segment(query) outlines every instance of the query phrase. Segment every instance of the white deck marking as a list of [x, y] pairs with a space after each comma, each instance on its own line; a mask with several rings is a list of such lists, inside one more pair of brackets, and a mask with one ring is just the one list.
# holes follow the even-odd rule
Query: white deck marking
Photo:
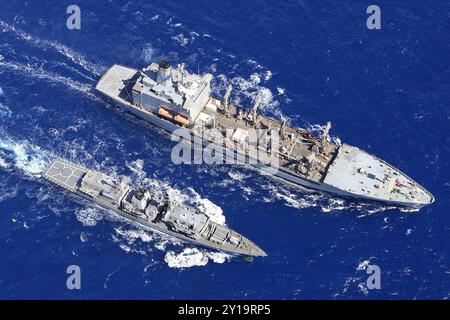
[[[45, 177], [54, 182], [66, 188], [71, 190], [75, 188], [76, 184], [81, 177], [85, 171], [75, 165], [70, 163], [57, 160], [54, 161], [51, 165], [46, 172]], [[68, 182], [72, 179], [72, 183]]]

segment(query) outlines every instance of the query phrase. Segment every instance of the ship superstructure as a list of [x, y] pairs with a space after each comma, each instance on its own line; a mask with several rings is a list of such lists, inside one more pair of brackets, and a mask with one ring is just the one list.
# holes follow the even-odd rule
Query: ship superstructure
[[122, 180], [110, 177], [100, 172], [87, 169], [81, 166], [62, 159], [54, 159], [49, 165], [43, 174], [44, 178], [73, 193], [95, 203], [108, 210], [112, 211], [121, 216], [134, 221], [145, 227], [177, 238], [195, 244], [233, 254], [252, 257], [257, 256], [266, 256], [265, 252], [252, 242], [240, 234], [223, 225], [211, 221], [210, 217], [196, 208], [187, 205], [172, 203], [167, 196], [142, 187], [133, 188]]
[[[434, 202], [434, 198], [426, 189], [397, 169], [378, 158], [352, 146], [332, 142], [328, 135], [332, 124], [327, 123], [320, 138], [301, 128], [295, 128], [287, 124], [285, 119], [276, 120], [261, 114], [259, 98], [250, 110], [230, 103], [232, 87], [228, 87], [223, 99], [217, 99], [211, 95], [211, 74], [199, 75], [188, 73], [183, 65], [172, 67], [168, 61], [164, 60], [159, 63], [152, 63], [146, 68], [139, 70], [114, 64], [102, 77], [95, 88], [116, 102], [124, 109], [170, 132], [183, 127], [193, 136], [200, 136], [208, 142], [220, 142], [220, 146], [227, 151], [241, 154], [248, 158], [252, 157], [250, 150], [252, 146], [248, 139], [251, 130], [267, 129], [268, 134], [262, 139], [265, 143], [258, 142], [258, 153], [267, 153], [268, 158], [275, 156], [277, 160], [277, 168], [273, 171], [271, 165], [257, 160], [253, 165], [288, 182], [305, 187], [346, 197], [353, 197], [384, 202], [390, 204], [418, 208]], [[277, 145], [273, 143], [274, 135], [269, 134], [274, 130], [278, 133]]]

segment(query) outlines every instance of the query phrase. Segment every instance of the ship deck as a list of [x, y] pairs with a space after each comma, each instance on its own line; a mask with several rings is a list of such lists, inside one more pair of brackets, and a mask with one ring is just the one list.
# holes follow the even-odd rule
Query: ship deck
[[54, 159], [49, 165], [45, 171], [43, 177], [52, 182], [60, 186], [73, 192], [77, 190], [78, 184], [79, 182], [87, 171], [87, 170], [82, 167], [62, 159]]
[[[299, 129], [286, 125], [284, 130], [285, 136], [290, 135], [293, 139], [280, 139], [279, 142], [284, 152], [274, 151], [279, 157], [279, 164], [283, 167], [290, 170], [294, 173], [310, 180], [318, 182], [322, 180], [326, 173], [326, 169], [329, 162], [332, 158], [331, 152], [326, 155], [323, 153], [318, 153], [311, 150], [311, 146], [314, 145], [314, 141], [302, 137], [300, 133], [305, 131], [303, 129]], [[202, 110], [202, 112], [214, 117], [216, 127], [223, 130], [230, 129], [240, 129], [244, 131], [255, 128], [246, 118], [238, 119], [236, 116], [240, 109], [246, 110], [231, 104], [229, 105], [229, 117], [225, 116], [223, 113], [211, 111], [206, 107]], [[261, 129], [280, 129], [281, 125], [280, 122], [263, 115], [259, 115], [259, 123]], [[301, 159], [311, 157], [315, 158], [316, 165], [310, 168], [304, 173], [300, 172], [296, 167]], [[221, 104], [221, 101], [212, 97], [208, 103], [217, 106]]]
[[384, 161], [357, 148], [344, 144], [340, 149], [335, 161], [331, 164], [324, 182], [332, 186], [350, 193], [356, 195], [382, 200], [389, 202], [420, 204], [428, 204], [434, 201], [433, 196], [421, 186], [404, 174]]
[[[88, 199], [99, 205], [107, 210], [111, 210], [123, 217], [138, 223], [142, 226], [149, 228], [154, 231], [163, 233], [194, 244], [234, 254], [250, 256], [266, 256], [267, 254], [259, 247], [247, 238], [233, 230], [227, 227], [218, 225], [211, 221], [211, 226], [214, 230], [211, 235], [200, 233], [198, 238], [192, 238], [179, 231], [173, 230], [169, 227], [165, 221], [152, 222], [142, 215], [135, 214], [135, 210], [129, 211], [118, 207], [117, 204], [121, 202], [122, 196], [130, 190], [128, 185], [124, 188], [118, 188], [116, 193], [111, 193], [110, 183], [106, 181], [108, 177], [99, 172], [87, 169], [83, 167], [60, 158], [52, 160], [43, 174], [44, 178], [61, 187], [72, 192], [77, 192], [82, 180], [88, 184], [87, 188], [93, 187], [94, 194], [102, 194], [98, 197]], [[236, 238], [240, 240], [240, 244], [237, 245], [229, 240], [228, 236]], [[114, 198], [109, 198], [109, 201], [105, 201], [105, 194]], [[81, 190], [81, 194], [88, 198], [85, 192]], [[90, 173], [91, 177], [86, 176]]]
[[[96, 86], [96, 89], [106, 95], [126, 104], [130, 104], [131, 99], [132, 101], [131, 89], [129, 88], [133, 78], [137, 74], [138, 70], [115, 64], [109, 69], [105, 73], [98, 82]], [[131, 80], [129, 84], [127, 80]]]
[[[268, 143], [266, 152], [274, 152], [268, 156], [278, 154], [279, 164], [282, 168], [286, 169], [292, 174], [313, 182], [324, 183], [347, 194], [394, 203], [403, 203], [414, 206], [433, 202], [434, 198], [428, 191], [394, 167], [381, 160], [358, 149], [346, 145], [338, 146], [331, 143], [322, 142], [321, 137], [315, 137], [304, 129], [284, 125], [284, 132], [279, 141], [280, 147], [273, 150]], [[224, 133], [226, 129], [236, 129], [236, 137], [231, 138], [237, 142], [242, 141], [251, 128], [255, 129], [246, 109], [233, 105], [229, 106], [228, 117], [220, 110], [222, 101], [212, 96], [201, 112], [211, 117], [198, 117], [194, 122], [214, 119], [213, 126]], [[138, 70], [114, 64], [102, 77], [96, 87], [102, 93], [132, 108], [144, 109], [132, 103], [131, 87], [139, 74]], [[259, 129], [280, 128], [281, 122], [259, 114]], [[259, 148], [264, 150], [264, 141], [258, 140]], [[187, 126], [192, 133], [197, 134], [194, 126]], [[245, 110], [241, 115], [237, 116], [240, 109]], [[160, 117], [164, 121], [171, 122]], [[232, 143], [229, 148], [233, 148]]]

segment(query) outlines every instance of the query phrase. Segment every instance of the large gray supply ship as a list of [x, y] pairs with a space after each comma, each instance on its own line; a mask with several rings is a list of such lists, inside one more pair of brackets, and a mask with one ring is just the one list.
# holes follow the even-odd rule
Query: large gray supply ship
[[163, 233], [194, 244], [232, 254], [250, 257], [266, 256], [266, 253], [251, 241], [225, 226], [215, 223], [205, 214], [193, 207], [182, 204], [173, 204], [167, 197], [143, 188], [134, 189], [120, 179], [114, 179], [100, 172], [90, 170], [65, 160], [56, 158], [52, 161], [44, 172], [43, 177], [61, 187], [83, 198], [94, 202], [104, 208], [136, 222], [155, 231]]
[[[200, 75], [188, 73], [183, 64], [173, 68], [168, 61], [164, 60], [159, 63], [153, 63], [141, 70], [114, 64], [101, 78], [97, 84], [96, 89], [114, 101], [125, 110], [149, 122], [170, 132], [183, 127], [193, 136], [201, 136], [205, 139], [205, 129], [215, 128], [222, 136], [224, 149], [233, 149], [236, 143], [245, 144], [246, 137], [251, 129], [268, 128], [279, 132], [279, 148], [271, 151], [269, 146], [267, 152], [275, 153], [278, 161], [276, 171], [265, 163], [257, 161], [253, 165], [288, 182], [319, 191], [346, 197], [359, 198], [371, 201], [378, 201], [392, 205], [420, 208], [435, 201], [433, 195], [404, 173], [378, 158], [350, 145], [333, 142], [329, 139], [330, 122], [326, 125], [320, 138], [301, 128], [295, 128], [287, 125], [284, 118], [279, 121], [260, 114], [258, 100], [252, 109], [248, 110], [230, 103], [231, 86], [228, 87], [225, 96], [221, 100], [211, 96], [210, 82], [212, 78], [211, 74]], [[226, 131], [235, 130], [230, 142]], [[239, 150], [248, 150], [248, 146]], [[246, 156], [251, 157], [247, 152]]]

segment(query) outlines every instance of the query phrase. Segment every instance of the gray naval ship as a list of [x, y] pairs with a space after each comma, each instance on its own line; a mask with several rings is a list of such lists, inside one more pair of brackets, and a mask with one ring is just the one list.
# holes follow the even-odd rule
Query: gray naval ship
[[142, 187], [133, 189], [127, 184], [119, 179], [114, 179], [100, 172], [87, 169], [81, 166], [62, 159], [57, 158], [50, 163], [43, 174], [44, 178], [68, 191], [97, 204], [104, 208], [136, 222], [155, 231], [169, 235], [190, 243], [232, 254], [248, 257], [266, 256], [265, 252], [251, 241], [227, 227], [214, 222], [205, 214], [193, 207], [181, 204], [174, 204], [165, 196]]
[[[209, 142], [205, 132], [213, 127], [221, 136], [221, 147], [229, 151], [240, 153], [251, 158], [246, 138], [251, 129], [267, 129], [278, 130], [279, 142], [277, 150], [271, 150], [271, 144], [267, 143], [266, 151], [272, 155], [275, 153], [278, 161], [276, 170], [272, 170], [271, 165], [258, 160], [253, 165], [290, 183], [318, 191], [329, 193], [344, 197], [358, 198], [370, 201], [378, 201], [391, 205], [418, 208], [434, 202], [433, 195], [408, 176], [384, 161], [353, 146], [334, 142], [329, 138], [330, 122], [325, 125], [321, 136], [316, 136], [302, 128], [295, 128], [287, 124], [285, 119], [276, 120], [261, 114], [259, 99], [250, 110], [229, 103], [232, 87], [228, 87], [222, 100], [211, 95], [211, 74], [200, 75], [187, 72], [183, 64], [172, 67], [168, 61], [163, 60], [159, 63], [153, 63], [141, 70], [131, 68], [116, 64], [106, 71], [96, 85], [96, 89], [127, 111], [149, 122], [170, 132], [183, 127], [193, 136], [203, 136], [203, 141]], [[226, 135], [229, 130], [235, 131], [232, 135]], [[236, 143], [244, 147], [236, 148]]]

